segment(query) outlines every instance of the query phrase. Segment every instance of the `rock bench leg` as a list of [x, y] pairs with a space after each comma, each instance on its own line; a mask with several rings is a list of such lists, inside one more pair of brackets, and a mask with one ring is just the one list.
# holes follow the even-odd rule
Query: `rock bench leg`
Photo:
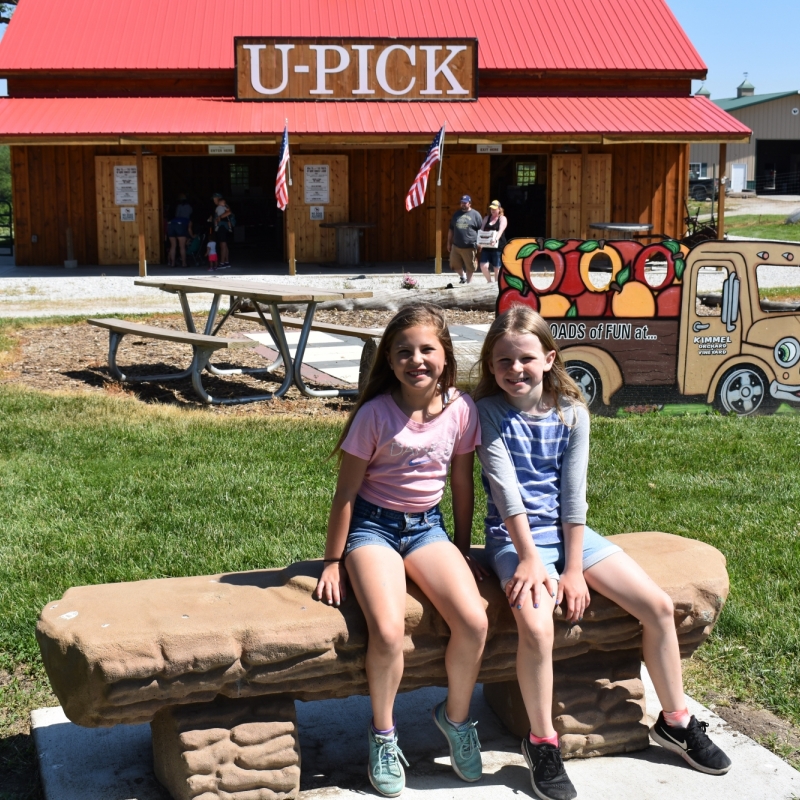
[[[641, 680], [641, 651], [635, 649], [605, 653], [596, 651], [554, 662], [554, 689], [553, 712], [554, 726], [560, 737], [562, 752], [565, 758], [587, 757], [640, 750], [648, 747], [648, 728], [645, 710], [644, 687]], [[514, 680], [484, 685], [484, 695], [490, 706], [509, 730], [521, 738], [528, 734], [529, 724], [518, 683]]]
[[212, 703], [168, 707], [160, 711], [151, 723], [155, 775], [176, 800], [290, 800], [298, 796], [300, 783], [300, 750], [294, 701], [286, 697], [239, 699], [218, 698]]

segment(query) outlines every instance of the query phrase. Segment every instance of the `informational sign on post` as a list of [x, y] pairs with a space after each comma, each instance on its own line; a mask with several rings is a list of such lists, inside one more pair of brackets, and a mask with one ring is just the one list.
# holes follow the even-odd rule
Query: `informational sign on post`
[[135, 207], [120, 207], [120, 220], [123, 222], [136, 222], [136, 211]]
[[208, 145], [208, 151], [209, 155], [234, 155], [236, 151], [235, 145], [231, 144], [228, 145], [224, 144], [218, 145]]
[[139, 203], [138, 194], [137, 167], [134, 165], [114, 165], [114, 179], [115, 205], [122, 206], [137, 206]]
[[329, 165], [305, 165], [304, 170], [304, 202], [308, 205], [315, 205], [328, 204], [330, 201], [329, 184]]
[[324, 221], [325, 216], [324, 213], [324, 206], [310, 206], [310, 219], [313, 221]]

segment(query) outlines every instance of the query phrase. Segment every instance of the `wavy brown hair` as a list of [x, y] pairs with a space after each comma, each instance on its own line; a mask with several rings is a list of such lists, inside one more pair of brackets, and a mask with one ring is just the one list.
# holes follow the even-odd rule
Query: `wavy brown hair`
[[530, 333], [538, 338], [545, 353], [555, 351], [556, 355], [551, 369], [543, 374], [543, 389], [554, 397], [559, 418], [564, 422], [561, 404], [562, 397], [568, 399], [571, 404], [585, 404], [585, 400], [581, 391], [575, 382], [568, 374], [560, 351], [553, 337], [548, 323], [536, 312], [527, 306], [515, 304], [502, 314], [496, 317], [487, 334], [482, 347], [479, 363], [479, 375], [477, 385], [472, 394], [475, 400], [502, 392], [489, 368], [494, 348], [498, 341], [505, 335]]
[[443, 395], [456, 385], [457, 366], [452, 342], [443, 310], [438, 306], [424, 302], [415, 302], [403, 306], [388, 323], [381, 338], [365, 387], [349, 416], [333, 452], [341, 454], [341, 446], [349, 432], [356, 414], [364, 404], [378, 396], [392, 391], [397, 388], [400, 384], [389, 364], [389, 352], [395, 337], [401, 332], [414, 327], [432, 327], [445, 353], [445, 366], [439, 381], [439, 391]]

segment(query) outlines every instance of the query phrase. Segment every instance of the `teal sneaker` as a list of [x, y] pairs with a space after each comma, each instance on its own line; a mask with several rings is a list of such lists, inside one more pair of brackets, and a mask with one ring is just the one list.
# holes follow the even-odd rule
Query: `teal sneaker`
[[368, 773], [370, 782], [377, 792], [387, 797], [395, 797], [400, 795], [405, 786], [405, 773], [401, 761], [409, 766], [402, 752], [398, 746], [396, 734], [389, 736], [383, 736], [374, 732], [370, 725], [369, 730], [369, 764]]
[[478, 781], [482, 776], [482, 762], [480, 752], [480, 745], [476, 730], [477, 722], [469, 720], [457, 727], [453, 726], [447, 719], [445, 714], [446, 700], [434, 708], [433, 713], [434, 722], [448, 740], [452, 767], [458, 776], [465, 781], [470, 782]]

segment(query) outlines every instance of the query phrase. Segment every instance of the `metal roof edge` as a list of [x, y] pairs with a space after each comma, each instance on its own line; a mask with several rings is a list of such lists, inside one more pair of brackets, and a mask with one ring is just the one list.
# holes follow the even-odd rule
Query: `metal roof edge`
[[783, 98], [800, 94], [800, 91], [794, 90], [795, 91], [781, 92], [737, 98], [724, 98], [712, 101], [724, 111], [729, 112], [755, 105], [757, 105]]

